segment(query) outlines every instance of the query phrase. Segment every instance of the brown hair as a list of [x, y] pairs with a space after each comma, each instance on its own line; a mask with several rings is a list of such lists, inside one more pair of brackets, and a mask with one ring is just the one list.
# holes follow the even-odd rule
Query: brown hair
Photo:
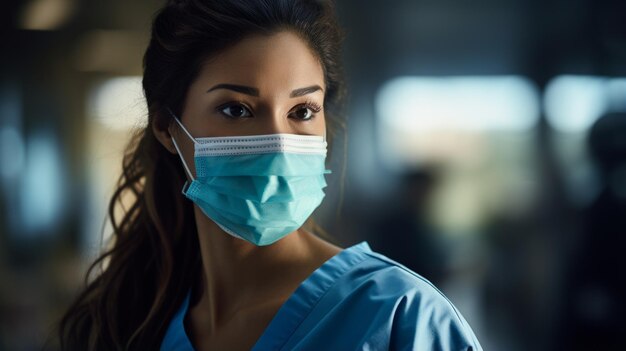
[[[123, 171], [109, 205], [109, 214], [113, 227], [113, 246], [102, 254], [90, 267], [85, 278], [85, 287], [64, 315], [59, 325], [60, 346], [64, 350], [158, 349], [169, 322], [202, 267], [192, 204], [179, 193], [186, 178], [178, 156], [170, 153], [158, 142], [151, 128], [152, 122], [160, 129], [166, 129], [171, 120], [166, 108], [179, 115], [188, 89], [205, 60], [251, 34], [270, 34], [282, 30], [291, 30], [301, 36], [319, 58], [324, 70], [326, 89], [324, 104], [329, 132], [329, 142], [339, 125], [344, 89], [340, 61], [341, 32], [335, 18], [333, 5], [330, 1], [300, 0], [172, 0], [158, 12], [153, 22], [151, 39], [144, 57], [143, 87], [148, 108], [148, 126], [133, 136], [123, 159]], [[89, 281], [94, 269], [106, 264], [106, 268], [102, 269]], [[116, 215], [121, 204], [127, 205], [121, 216]]]

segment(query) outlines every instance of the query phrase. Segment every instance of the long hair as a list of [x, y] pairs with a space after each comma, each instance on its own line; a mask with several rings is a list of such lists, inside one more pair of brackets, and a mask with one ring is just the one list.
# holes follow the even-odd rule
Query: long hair
[[[339, 125], [344, 89], [340, 61], [342, 34], [335, 17], [331, 1], [301, 0], [172, 0], [157, 12], [153, 22], [150, 42], [143, 60], [143, 87], [148, 109], [148, 126], [134, 135], [123, 158], [123, 171], [107, 210], [113, 227], [113, 245], [91, 264], [85, 277], [85, 286], [60, 321], [58, 331], [59, 342], [62, 350], [77, 350], [158, 349], [170, 320], [201, 270], [201, 260], [192, 203], [180, 194], [186, 177], [178, 156], [170, 153], [157, 140], [152, 130], [152, 124], [164, 131], [172, 121], [167, 108], [179, 115], [188, 89], [207, 59], [252, 34], [270, 34], [283, 30], [293, 31], [305, 41], [322, 64], [326, 86], [325, 105], [329, 142]], [[125, 209], [118, 217], [119, 208]]]

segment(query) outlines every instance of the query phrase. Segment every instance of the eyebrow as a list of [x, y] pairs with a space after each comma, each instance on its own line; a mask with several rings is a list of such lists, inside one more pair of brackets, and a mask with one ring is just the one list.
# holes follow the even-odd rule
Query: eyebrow
[[[247, 86], [231, 84], [224, 84], [218, 84], [207, 90], [207, 93], [219, 89], [225, 89], [230, 90], [252, 96], [257, 97], [259, 96], [259, 89]], [[314, 85], [312, 86], [306, 87], [293, 90], [290, 94], [290, 98], [298, 97], [312, 93], [318, 91], [324, 91], [319, 85]]]

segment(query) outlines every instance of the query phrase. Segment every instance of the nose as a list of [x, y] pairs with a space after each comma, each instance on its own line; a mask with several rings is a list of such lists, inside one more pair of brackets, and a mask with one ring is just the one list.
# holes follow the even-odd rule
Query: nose
[[300, 131], [298, 129], [290, 120], [286, 115], [287, 114], [281, 112], [276, 109], [271, 109], [263, 116], [259, 120], [259, 124], [258, 129], [261, 134], [279, 134], [283, 133], [292, 134], [299, 134]]

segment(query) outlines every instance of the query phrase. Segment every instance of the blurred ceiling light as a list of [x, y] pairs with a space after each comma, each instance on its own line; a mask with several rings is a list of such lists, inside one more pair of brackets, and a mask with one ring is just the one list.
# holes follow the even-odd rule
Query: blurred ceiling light
[[21, 17], [20, 26], [22, 29], [35, 30], [54, 30], [59, 28], [69, 20], [75, 9], [75, 4], [73, 0], [33, 0], [24, 7]]
[[548, 121], [554, 129], [563, 132], [585, 132], [600, 117], [605, 113], [611, 111], [626, 111], [626, 78], [610, 78], [595, 76], [562, 75], [551, 80], [546, 88], [544, 104]]
[[384, 84], [377, 94], [376, 109], [381, 122], [387, 128], [413, 133], [447, 130], [476, 131], [474, 132], [497, 130], [511, 131], [528, 130], [535, 125], [539, 116], [539, 107], [538, 90], [528, 79], [517, 76], [470, 76], [466, 77], [398, 77]]
[[107, 80], [98, 85], [90, 92], [87, 104], [88, 115], [100, 123], [108, 127], [118, 130], [128, 130], [136, 127], [140, 128], [146, 125], [148, 113], [145, 104], [141, 82], [142, 76], [129, 76], [127, 77], [118, 77]]
[[148, 40], [145, 33], [137, 31], [121, 30], [95, 30], [86, 33], [80, 38], [74, 60], [76, 68], [81, 71], [90, 72], [102, 72], [111, 73], [119, 75], [137, 75], [142, 73], [142, 61], [143, 51], [147, 45]]

